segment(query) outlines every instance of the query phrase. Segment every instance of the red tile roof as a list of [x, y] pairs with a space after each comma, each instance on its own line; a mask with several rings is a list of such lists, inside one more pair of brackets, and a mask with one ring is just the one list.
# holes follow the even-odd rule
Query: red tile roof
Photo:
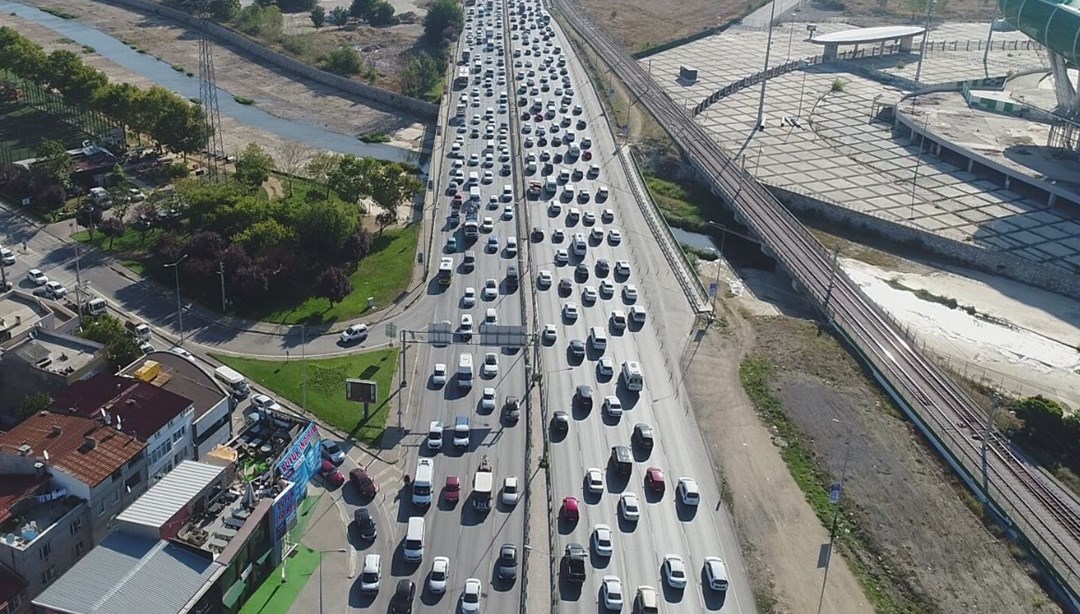
[[174, 418], [181, 414], [192, 404], [190, 400], [162, 388], [132, 377], [119, 376], [108, 373], [100, 373], [88, 379], [74, 382], [58, 393], [50, 408], [54, 412], [80, 415], [85, 417], [100, 418], [102, 408], [109, 416], [114, 426], [118, 417], [123, 431], [145, 441]]
[[0, 526], [11, 517], [11, 510], [17, 503], [28, 496], [33, 495], [42, 484], [49, 481], [48, 475], [0, 475]]
[[118, 432], [114, 426], [107, 426], [99, 419], [92, 419], [76, 415], [41, 412], [26, 419], [9, 432], [0, 435], [0, 453], [18, 455], [20, 446], [27, 445], [31, 448], [30, 457], [44, 461], [44, 451], [48, 451], [49, 459], [46, 464], [70, 475], [91, 486], [97, 485], [145, 449], [146, 444], [125, 433]]

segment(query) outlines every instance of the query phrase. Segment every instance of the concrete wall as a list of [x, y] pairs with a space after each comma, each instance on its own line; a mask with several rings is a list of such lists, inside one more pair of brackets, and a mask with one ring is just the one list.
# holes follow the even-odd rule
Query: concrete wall
[[[218, 42], [233, 48], [263, 63], [271, 65], [292, 75], [308, 79], [353, 95], [359, 96], [388, 108], [388, 110], [399, 112], [403, 110], [417, 115], [424, 119], [433, 119], [437, 116], [438, 105], [336, 75], [311, 66], [273, 50], [239, 32], [211, 21], [208, 25], [209, 36]], [[200, 21], [188, 13], [148, 0], [102, 0], [108, 3], [145, 13], [153, 14], [194, 30], [201, 27]]]
[[1080, 275], [1069, 273], [1060, 267], [1027, 261], [1003, 252], [989, 250], [950, 239], [910, 226], [880, 218], [822, 201], [812, 196], [769, 185], [770, 191], [787, 206], [796, 213], [861, 231], [896, 243], [909, 244], [917, 250], [931, 253], [949, 262], [1004, 277], [1074, 298], [1080, 298]]

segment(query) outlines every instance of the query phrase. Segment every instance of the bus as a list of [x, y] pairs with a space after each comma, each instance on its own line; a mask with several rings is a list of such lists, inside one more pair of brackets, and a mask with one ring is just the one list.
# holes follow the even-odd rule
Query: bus
[[453, 260], [447, 256], [441, 259], [438, 271], [438, 280], [441, 286], [449, 286], [451, 283], [453, 272]]
[[459, 67], [458, 69], [457, 76], [454, 82], [454, 87], [457, 89], [463, 89], [467, 87], [469, 82], [469, 71], [468, 67]]

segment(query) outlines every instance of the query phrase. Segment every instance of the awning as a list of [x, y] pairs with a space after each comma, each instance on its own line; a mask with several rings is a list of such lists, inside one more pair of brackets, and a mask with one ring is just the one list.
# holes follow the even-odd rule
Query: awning
[[246, 583], [242, 580], [238, 580], [227, 590], [223, 596], [222, 603], [226, 608], [233, 608], [237, 602], [244, 594], [246, 587]]
[[260, 556], [256, 561], [258, 565], [264, 565], [272, 553], [272, 548], [271, 550], [267, 550], [267, 552]]

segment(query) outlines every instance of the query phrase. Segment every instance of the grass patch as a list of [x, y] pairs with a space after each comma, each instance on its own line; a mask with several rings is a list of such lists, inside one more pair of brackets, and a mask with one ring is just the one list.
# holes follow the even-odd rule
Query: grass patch
[[255, 101], [250, 98], [239, 96], [234, 96], [234, 100], [239, 104], [247, 106], [254, 105]]
[[182, 66], [176, 65], [171, 65], [171, 67], [174, 71], [183, 73], [185, 70]]
[[130, 258], [144, 254], [149, 248], [153, 246], [163, 231], [159, 229], [152, 229], [145, 234], [145, 240], [143, 233], [127, 227], [122, 235], [112, 238], [96, 230], [91, 241], [89, 230], [82, 230], [71, 235], [75, 240], [94, 247], [104, 252], [122, 256]]
[[[306, 409], [331, 425], [350, 434], [353, 438], [370, 444], [377, 442], [385, 427], [391, 397], [393, 378], [398, 361], [398, 351], [395, 347], [341, 357], [306, 360]], [[297, 355], [286, 361], [269, 361], [214, 354], [215, 358], [299, 406], [304, 402], [303, 377], [305, 367]], [[363, 420], [363, 405], [347, 401], [344, 394], [345, 382], [348, 378], [371, 379], [377, 381], [379, 402], [375, 404], [367, 421]]]
[[380, 236], [373, 237], [371, 253], [360, 262], [358, 267], [350, 276], [354, 289], [342, 302], [331, 305], [327, 299], [319, 297], [309, 297], [300, 304], [277, 310], [265, 315], [264, 319], [285, 324], [312, 323], [349, 320], [368, 312], [368, 297], [374, 297], [376, 310], [385, 307], [394, 301], [405, 289], [410, 282], [419, 236], [420, 224], [415, 224], [406, 228], [388, 229]]
[[358, 137], [363, 143], [387, 143], [391, 140], [389, 136], [384, 133], [371, 133], [367, 134], [363, 134]]
[[[286, 614], [321, 563], [322, 553], [303, 546], [298, 546], [289, 558], [270, 574], [240, 609], [240, 614]], [[287, 566], [286, 580], [282, 581], [282, 566]]]
[[75, 14], [67, 12], [63, 10], [50, 7], [39, 7], [42, 11], [57, 17], [64, 19], [76, 19], [77, 16]]
[[94, 47], [87, 45], [82, 45], [82, 49], [85, 54], [92, 54], [96, 53], [96, 49]]
[[703, 185], [695, 182], [676, 182], [646, 172], [644, 179], [654, 201], [667, 221], [672, 226], [696, 232], [711, 233], [712, 229], [706, 225], [706, 220], [721, 218], [721, 201]]

